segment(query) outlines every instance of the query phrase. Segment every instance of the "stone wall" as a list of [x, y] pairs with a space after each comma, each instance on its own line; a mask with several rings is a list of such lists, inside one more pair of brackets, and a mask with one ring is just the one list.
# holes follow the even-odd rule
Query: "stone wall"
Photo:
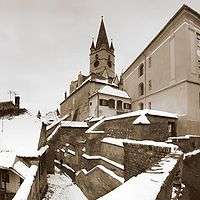
[[111, 144], [103, 143], [102, 141], [101, 146], [101, 150], [100, 155], [116, 162], [123, 165], [124, 163], [124, 148], [122, 147]]
[[145, 171], [156, 163], [162, 158], [166, 155], [170, 153], [170, 149], [169, 148], [157, 147], [153, 146], [136, 144], [132, 144], [124, 143], [124, 162], [125, 180], [127, 180], [134, 176], [136, 176], [141, 173]]
[[111, 191], [120, 185], [121, 185], [121, 183], [115, 179], [110, 176], [108, 176], [105, 172], [98, 168], [95, 168], [86, 174], [82, 172], [80, 172], [76, 178], [76, 182], [77, 184], [81, 189], [89, 200], [95, 200], [100, 197]]
[[61, 151], [61, 152], [58, 153], [57, 150], [61, 150], [62, 149], [67, 150], [66, 144], [71, 144], [71, 149], [73, 146], [73, 150], [77, 153], [78, 153], [78, 149], [80, 149], [84, 147], [84, 141], [86, 140], [85, 135], [85, 130], [86, 132], [87, 128], [82, 128], [74, 127], [76, 128], [70, 127], [60, 127], [57, 132], [49, 142], [49, 149], [47, 155], [47, 165], [48, 173], [53, 173], [54, 171], [54, 160], [61, 160], [61, 159], [68, 164], [74, 169], [79, 168], [78, 157], [76, 156], [74, 156], [69, 153], [65, 152], [65, 153]]
[[200, 153], [198, 153], [198, 154], [186, 157], [183, 161], [183, 175], [182, 180], [183, 178], [183, 183], [184, 183], [188, 191], [189, 195], [189, 200], [195, 200], [199, 199], [200, 195], [200, 189], [199, 191], [200, 181]]
[[187, 135], [185, 136], [175, 137], [169, 138], [169, 142], [170, 142], [179, 146], [184, 153], [192, 151], [196, 149], [200, 149], [200, 136], [197, 136]]
[[157, 116], [147, 115], [147, 117], [151, 123], [151, 124], [147, 125], [143, 125], [139, 124], [134, 126], [133, 121], [139, 116], [133, 117], [127, 117], [116, 119], [106, 120], [95, 130], [105, 130], [105, 134], [108, 138], [108, 136], [118, 138], [126, 138], [140, 140], [145, 140], [164, 141], [168, 139], [167, 138], [177, 133], [170, 133], [168, 129], [168, 123], [171, 122], [177, 123], [177, 119], [170, 118]]

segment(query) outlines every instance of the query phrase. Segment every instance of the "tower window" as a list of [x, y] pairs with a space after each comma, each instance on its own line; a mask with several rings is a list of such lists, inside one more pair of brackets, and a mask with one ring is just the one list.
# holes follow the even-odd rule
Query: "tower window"
[[97, 59], [94, 64], [94, 67], [98, 67], [99, 65], [99, 61]]
[[115, 100], [114, 99], [110, 99], [109, 98], [108, 103], [109, 108], [115, 108]]
[[138, 87], [138, 91], [139, 95], [140, 96], [144, 95], [144, 84], [142, 83], [140, 83]]
[[143, 63], [139, 66], [138, 71], [138, 77], [141, 77], [144, 73], [144, 64]]
[[104, 99], [100, 99], [100, 106], [108, 106], [108, 101]]
[[98, 54], [95, 55], [95, 56], [96, 61], [97, 60], [99, 59]]
[[122, 102], [123, 101], [119, 100], [117, 102], [117, 110], [122, 110]]

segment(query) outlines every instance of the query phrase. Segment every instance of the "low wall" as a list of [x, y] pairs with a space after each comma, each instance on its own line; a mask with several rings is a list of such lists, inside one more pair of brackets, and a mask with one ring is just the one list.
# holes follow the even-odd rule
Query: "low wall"
[[76, 183], [81, 189], [85, 195], [88, 199], [89, 200], [95, 200], [100, 197], [111, 191], [120, 185], [122, 184], [117, 180], [107, 174], [99, 168], [98, 167], [94, 169], [87, 173], [81, 172], [76, 176]]
[[188, 156], [187, 155], [183, 161], [183, 177], [182, 175], [183, 183], [184, 183], [186, 187], [189, 192], [189, 194], [190, 200], [195, 200], [199, 199], [200, 195], [200, 189], [199, 191], [200, 181], [200, 151], [199, 153], [192, 155]]
[[133, 144], [124, 143], [124, 153], [125, 155], [124, 162], [125, 180], [127, 180], [134, 176], [136, 176], [141, 173], [145, 171], [147, 169], [152, 166], [161, 159], [161, 158], [170, 153], [170, 149], [168, 148], [151, 146], [147, 145]]
[[186, 135], [184, 136], [174, 137], [170, 137], [168, 140], [169, 142], [179, 146], [181, 150], [185, 153], [190, 152], [196, 149], [200, 149], [200, 136], [190, 135]]

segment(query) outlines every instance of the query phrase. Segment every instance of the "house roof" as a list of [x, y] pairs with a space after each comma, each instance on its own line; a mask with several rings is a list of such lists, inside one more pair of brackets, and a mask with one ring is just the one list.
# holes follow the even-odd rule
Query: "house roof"
[[14, 153], [18, 156], [27, 157], [36, 157], [41, 153], [38, 149], [40, 138], [42, 124], [40, 120], [27, 112], [24, 114], [22, 114], [18, 116], [14, 116], [0, 119], [1, 120], [0, 131], [1, 129], [0, 138], [0, 151], [9, 151]]
[[114, 88], [108, 85], [107, 85], [103, 87], [99, 90], [98, 91], [99, 94], [103, 94], [107, 95], [120, 97], [122, 98], [126, 98], [130, 99], [129, 94], [128, 96], [127, 92], [120, 90], [116, 88]]
[[179, 16], [184, 10], [189, 12], [196, 16], [200, 21], [200, 14], [191, 8], [186, 5], [183, 5], [175, 14], [168, 22], [161, 30], [153, 39], [143, 51], [139, 55], [133, 62], [130, 66], [129, 64], [129, 68], [128, 66], [127, 68], [122, 74], [122, 76], [128, 71], [133, 64], [137, 61], [139, 57], [143, 55], [146, 50], [152, 45], [154, 41], [156, 41], [158, 37], [162, 34], [175, 19], [175, 17], [176, 19], [178, 15]]

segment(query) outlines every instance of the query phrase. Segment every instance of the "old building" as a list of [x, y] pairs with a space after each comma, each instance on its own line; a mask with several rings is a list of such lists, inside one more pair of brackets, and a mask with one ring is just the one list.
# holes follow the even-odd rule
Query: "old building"
[[46, 191], [47, 187], [46, 153], [48, 149], [48, 145], [46, 145], [46, 136], [45, 129], [46, 125], [41, 122], [41, 120], [36, 117], [24, 108], [20, 108], [20, 98], [15, 96], [15, 104], [11, 101], [0, 102], [0, 112], [1, 114], [0, 119], [1, 123], [0, 128], [1, 132], [0, 139], [0, 199], [5, 200], [11, 200], [9, 199], [18, 200], [24, 199], [31, 200], [40, 200], [43, 196]]
[[73, 120], [82, 121], [89, 118], [96, 117], [104, 116], [115, 115], [120, 112], [126, 112], [131, 110], [130, 99], [126, 92], [118, 89], [119, 81], [115, 73], [115, 60], [114, 49], [112, 41], [109, 46], [103, 18], [102, 18], [96, 44], [92, 41], [90, 52], [90, 75], [86, 76], [79, 73], [77, 80], [71, 82], [70, 87], [70, 91], [69, 96], [65, 95], [65, 100], [60, 104], [60, 108], [61, 116], [68, 114], [68, 120]]
[[199, 134], [200, 126], [200, 47], [200, 17], [199, 13], [184, 5], [171, 19], [166, 25], [126, 70], [122, 75], [123, 84], [123, 88], [129, 95], [131, 97], [133, 110], [136, 110], [146, 108], [166, 111], [179, 114], [178, 133], [182, 134], [189, 133]]

